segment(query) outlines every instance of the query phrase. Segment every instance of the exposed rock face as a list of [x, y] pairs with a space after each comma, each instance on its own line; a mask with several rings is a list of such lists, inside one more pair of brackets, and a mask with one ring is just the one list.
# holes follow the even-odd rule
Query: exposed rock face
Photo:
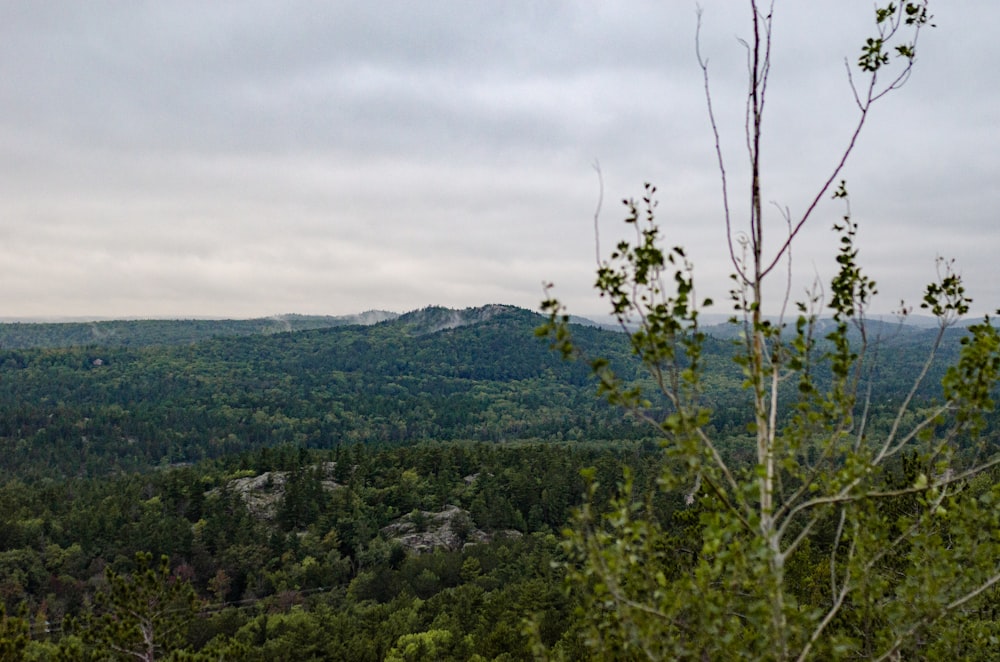
[[460, 310], [454, 310], [437, 306], [433, 306], [403, 314], [396, 319], [400, 326], [405, 329], [411, 335], [415, 336], [431, 334], [440, 331], [470, 325], [487, 321], [503, 313], [517, 311], [517, 307], [500, 304], [492, 304], [485, 306]]
[[438, 549], [458, 550], [467, 542], [480, 542], [486, 539], [486, 535], [473, 527], [471, 519], [468, 512], [453, 505], [447, 505], [441, 512], [419, 511], [409, 514], [382, 529], [382, 533], [391, 540], [397, 541], [409, 550], [418, 553], [428, 552]]
[[[273, 520], [277, 515], [278, 508], [285, 493], [285, 487], [291, 473], [287, 471], [269, 471], [256, 476], [239, 478], [230, 481], [229, 486], [239, 496], [253, 516], [266, 520]], [[324, 489], [331, 490], [340, 486], [331, 477], [336, 466], [336, 462], [324, 462], [320, 467], [327, 478], [321, 482]], [[212, 490], [209, 494], [216, 491]]]
[[370, 310], [359, 314], [344, 316], [344, 319], [348, 320], [355, 324], [368, 326], [385, 321], [395, 319], [401, 316], [397, 313], [378, 310]]
[[262, 519], [271, 520], [275, 518], [279, 504], [284, 495], [286, 481], [290, 472], [275, 471], [273, 472], [264, 472], [258, 476], [241, 478], [231, 481], [229, 485], [234, 492], [239, 495], [250, 513], [254, 516]]
[[[406, 515], [381, 530], [382, 534], [390, 540], [398, 542], [409, 551], [416, 553], [432, 552], [437, 549], [457, 550], [469, 544], [489, 542], [494, 536], [474, 527], [469, 512], [454, 505], [446, 505], [440, 512], [418, 511]], [[514, 537], [521, 536], [519, 531], [502, 531], [499, 535]]]

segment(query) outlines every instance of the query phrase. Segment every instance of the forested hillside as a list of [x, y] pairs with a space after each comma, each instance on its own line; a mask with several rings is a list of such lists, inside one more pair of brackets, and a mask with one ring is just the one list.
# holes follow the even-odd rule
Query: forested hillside
[[[461, 311], [426, 309], [370, 326], [352, 325], [292, 332], [226, 336], [206, 322], [204, 329], [216, 337], [179, 344], [175, 334], [161, 344], [151, 344], [148, 329], [141, 323], [81, 347], [0, 349], [0, 475], [35, 476], [97, 475], [184, 463], [280, 444], [327, 449], [340, 444], [464, 440], [496, 442], [518, 440], [612, 440], [641, 438], [649, 432], [594, 397], [594, 384], [587, 361], [564, 362], [532, 334], [542, 318], [526, 310], [495, 306]], [[713, 423], [737, 437], [745, 431], [747, 407], [738, 369], [730, 360], [732, 340], [708, 340], [705, 359], [712, 372], [704, 397], [715, 413]], [[887, 329], [879, 397], [889, 399], [913, 379], [928, 331]], [[638, 374], [623, 334], [580, 326], [576, 333], [583, 352], [610, 357], [624, 378]], [[63, 337], [46, 326], [43, 334], [22, 333], [23, 337]]]
[[[215, 338], [194, 344], [133, 347], [94, 344], [75, 348], [10, 350], [0, 353], [0, 451], [4, 455], [3, 471], [17, 476], [94, 475], [195, 461], [278, 444], [317, 448], [356, 443], [395, 443], [428, 440], [604, 439], [633, 438], [640, 433], [617, 413], [595, 401], [586, 364], [563, 362], [532, 335], [539, 317], [521, 309], [499, 308], [465, 313], [483, 318], [475, 323], [453, 326], [455, 311], [425, 310], [372, 326], [348, 326], [289, 333]], [[586, 328], [586, 341], [627, 361], [620, 335]]]
[[[205, 340], [155, 342], [142, 324], [120, 327], [134, 331], [75, 347], [6, 348], [0, 354], [0, 595], [8, 616], [0, 627], [0, 643], [31, 659], [90, 659], [123, 633], [110, 626], [138, 583], [174, 606], [149, 616], [150, 631], [180, 633], [161, 637], [162, 650], [200, 651], [214, 659], [280, 660], [296, 649], [296, 659], [405, 660], [405, 650], [422, 650], [436, 659], [528, 659], [533, 645], [555, 646], [579, 656], [574, 594], [563, 587], [561, 532], [587, 489], [581, 470], [592, 466], [593, 506], [608, 504], [627, 464], [638, 485], [655, 485], [662, 458], [648, 430], [595, 397], [595, 383], [586, 359], [565, 362], [533, 333], [541, 317], [516, 307], [490, 306], [462, 311], [431, 308], [376, 323], [226, 337], [207, 324]], [[746, 397], [730, 338], [705, 340], [705, 402], [734, 462], [749, 454]], [[929, 337], [923, 330], [885, 327], [880, 332], [878, 390], [872, 391], [872, 426], [887, 425], [880, 413], [913, 378]], [[609, 356], [617, 372], [629, 380], [639, 375], [624, 334], [578, 325], [574, 337], [583, 354]], [[697, 539], [697, 509], [682, 508], [682, 495], [670, 494], [649, 505], [676, 530], [678, 546]], [[795, 568], [805, 583], [817, 581], [817, 569]], [[942, 358], [953, 357], [961, 330], [949, 339]], [[68, 337], [55, 329], [23, 337]]]

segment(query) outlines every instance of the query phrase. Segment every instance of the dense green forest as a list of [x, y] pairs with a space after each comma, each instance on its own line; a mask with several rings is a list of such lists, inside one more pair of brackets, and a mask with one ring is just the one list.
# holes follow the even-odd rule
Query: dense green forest
[[[107, 572], [136, 572], [136, 551], [168, 556], [172, 576], [191, 583], [200, 601], [182, 646], [198, 650], [213, 641], [241, 659], [250, 654], [240, 646], [254, 646], [255, 659], [285, 659], [289, 645], [303, 653], [297, 659], [380, 660], [404, 635], [439, 629], [451, 633], [450, 654], [464, 660], [474, 651], [490, 660], [507, 654], [518, 660], [529, 655], [522, 620], [531, 613], [539, 613], [547, 642], [554, 643], [570, 628], [570, 605], [552, 561], [560, 555], [556, 535], [583, 490], [579, 470], [594, 463], [613, 486], [622, 454], [639, 452], [638, 448], [601, 449], [562, 444], [427, 444], [374, 451], [359, 444], [324, 453], [283, 446], [183, 468], [104, 479], [74, 479], [31, 484], [11, 479], [0, 489], [1, 591], [9, 614], [26, 614], [35, 650], [42, 651], [59, 643], [94, 650], [100, 642], [87, 642], [87, 616], [97, 593], [108, 588]], [[462, 510], [444, 526], [454, 530], [455, 541], [412, 553], [383, 529], [406, 515], [419, 530], [433, 532], [432, 516], [448, 505]], [[271, 481], [257, 490], [240, 491], [239, 479], [263, 475]], [[253, 508], [247, 494], [274, 497], [271, 511]]]
[[[2, 471], [19, 476], [92, 475], [198, 461], [267, 446], [291, 444], [307, 448], [330, 448], [338, 444], [411, 442], [427, 440], [600, 439], [634, 438], [640, 433], [612, 409], [594, 401], [586, 364], [564, 364], [531, 334], [539, 318], [526, 311], [499, 307], [465, 313], [482, 316], [481, 322], [428, 333], [448, 322], [452, 311], [431, 309], [373, 326], [349, 326], [291, 333], [216, 338], [193, 344], [132, 347], [96, 345], [58, 349], [19, 349], [0, 352], [0, 450], [5, 458]], [[587, 342], [627, 360], [625, 345], [618, 334], [586, 328]]]
[[[140, 603], [160, 649], [213, 659], [297, 659], [531, 659], [533, 646], [559, 650], [571, 660], [585, 657], [575, 616], [580, 604], [564, 582], [562, 532], [587, 489], [582, 470], [595, 482], [594, 507], [609, 503], [627, 465], [638, 487], [655, 485], [663, 459], [651, 431], [595, 397], [595, 383], [586, 360], [565, 362], [533, 333], [542, 318], [519, 308], [492, 306], [461, 311], [430, 308], [374, 324], [229, 334], [227, 322], [199, 322], [199, 340], [184, 326], [135, 323], [81, 345], [66, 340], [78, 331], [45, 325], [0, 329], [0, 338], [19, 337], [0, 351], [0, 598], [7, 614], [0, 622], [0, 659], [108, 659], [110, 640], [133, 646], [134, 627], [115, 616]], [[720, 336], [704, 342], [705, 394], [727, 454], [738, 462], [748, 449], [746, 394], [732, 357], [734, 341]], [[871, 426], [887, 425], [879, 413], [902, 397], [919, 368], [931, 334], [916, 328], [873, 325], [880, 336]], [[587, 354], [609, 356], [617, 372], [633, 380], [641, 375], [623, 333], [576, 325], [575, 342]], [[649, 507], [676, 530], [676, 550], [697, 539], [698, 508], [685, 508], [681, 495], [659, 493]], [[803, 587], [819, 582], [820, 568], [799, 567]], [[962, 330], [947, 339], [940, 362], [955, 356]], [[924, 407], [936, 396], [930, 387], [917, 396]], [[992, 443], [996, 423], [990, 420], [983, 439]]]
[[[318, 449], [357, 443], [410, 443], [422, 441], [605, 440], [640, 439], [649, 432], [595, 398], [590, 369], [585, 361], [565, 362], [532, 335], [541, 318], [527, 310], [496, 306], [463, 311], [428, 309], [370, 326], [353, 325], [293, 332], [227, 336], [204, 322], [207, 341], [179, 343], [173, 334], [165, 345], [151, 345], [142, 323], [129, 327], [142, 339], [133, 346], [128, 336], [115, 334], [109, 343], [46, 349], [54, 334], [43, 324], [37, 337], [19, 329], [22, 344], [42, 346], [0, 350], [0, 474], [22, 477], [89, 476], [182, 464], [280, 444]], [[737, 437], [747, 424], [746, 395], [740, 387], [739, 369], [731, 362], [732, 341], [709, 339], [705, 360], [712, 374], [706, 395], [714, 411], [713, 424]], [[878, 377], [886, 402], [913, 380], [930, 333], [906, 327], [902, 333], [889, 328], [883, 353], [886, 367]], [[590, 354], [608, 356], [620, 374], [637, 379], [638, 371], [623, 334], [580, 325], [576, 334], [581, 347]]]

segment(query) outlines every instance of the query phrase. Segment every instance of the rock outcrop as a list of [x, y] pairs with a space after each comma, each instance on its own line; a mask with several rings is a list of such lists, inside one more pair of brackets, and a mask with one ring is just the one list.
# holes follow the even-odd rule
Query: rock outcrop
[[[277, 516], [278, 508], [285, 494], [286, 484], [291, 474], [287, 471], [269, 471], [256, 476], [244, 477], [233, 479], [228, 483], [228, 487], [238, 495], [253, 516], [266, 520], [272, 520]], [[332, 490], [340, 486], [331, 477], [336, 466], [336, 462], [325, 462], [320, 465], [325, 477], [321, 483], [324, 489]], [[217, 490], [212, 490], [207, 494], [211, 494]]]
[[437, 549], [458, 550], [467, 545], [488, 542], [497, 536], [518, 537], [522, 534], [516, 531], [505, 531], [489, 534], [475, 527], [469, 512], [454, 505], [446, 505], [440, 512], [415, 511], [402, 517], [380, 531], [389, 540], [397, 542], [409, 551], [416, 553], [432, 552]]

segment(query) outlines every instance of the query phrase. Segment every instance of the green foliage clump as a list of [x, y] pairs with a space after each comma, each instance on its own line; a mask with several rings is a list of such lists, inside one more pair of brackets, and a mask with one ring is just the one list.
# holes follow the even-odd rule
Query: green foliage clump
[[[626, 224], [635, 228], [635, 240], [621, 242], [597, 271], [597, 288], [607, 300], [649, 378], [643, 384], [619, 377], [602, 357], [589, 361], [605, 398], [649, 424], [661, 438], [663, 465], [654, 488], [639, 489], [628, 471], [607, 507], [595, 505], [598, 482], [588, 475], [591, 494], [566, 536], [568, 586], [579, 595], [582, 640], [595, 657], [622, 659], [891, 659], [955, 655], [970, 649], [959, 637], [940, 634], [956, 626], [983, 645], [991, 641], [993, 621], [979, 610], [995, 596], [1000, 577], [998, 454], [987, 429], [1000, 370], [1000, 335], [989, 318], [969, 327], [941, 381], [937, 400], [920, 398], [949, 330], [970, 308], [960, 277], [944, 262], [921, 303], [939, 322], [924, 363], [891, 403], [875, 385], [884, 368], [883, 343], [865, 319], [878, 287], [858, 266], [857, 227], [848, 211], [833, 227], [839, 238], [837, 269], [826, 294], [814, 290], [789, 322], [783, 303], [771, 318], [764, 313], [779, 265], [789, 258], [794, 240], [838, 176], [873, 104], [907, 80], [914, 62], [917, 34], [931, 21], [925, 2], [894, 3], [876, 9], [876, 36], [866, 42], [858, 64], [868, 83], [853, 89], [860, 114], [855, 134], [833, 173], [801, 216], [779, 211], [788, 236], [773, 255], [764, 239], [765, 216], [760, 153], [762, 118], [770, 64], [772, 17], [751, 0], [754, 36], [748, 43], [750, 86], [746, 125], [750, 162], [749, 230], [739, 233], [730, 214], [725, 168], [709, 92], [709, 114], [717, 145], [732, 266], [736, 363], [748, 398], [747, 453], [734, 453], [714, 424], [703, 361], [706, 338], [699, 324], [699, 310], [712, 302], [696, 300], [692, 268], [682, 248], [660, 249], [654, 187], [647, 184], [640, 203], [626, 199]], [[551, 317], [541, 331], [563, 357], [579, 355], [559, 301], [551, 297], [542, 304]], [[663, 495], [684, 496], [685, 507], [664, 512], [655, 504]], [[887, 79], [893, 52], [903, 67]], [[847, 203], [847, 188], [842, 182], [832, 197]], [[824, 303], [830, 319], [819, 317]]]

